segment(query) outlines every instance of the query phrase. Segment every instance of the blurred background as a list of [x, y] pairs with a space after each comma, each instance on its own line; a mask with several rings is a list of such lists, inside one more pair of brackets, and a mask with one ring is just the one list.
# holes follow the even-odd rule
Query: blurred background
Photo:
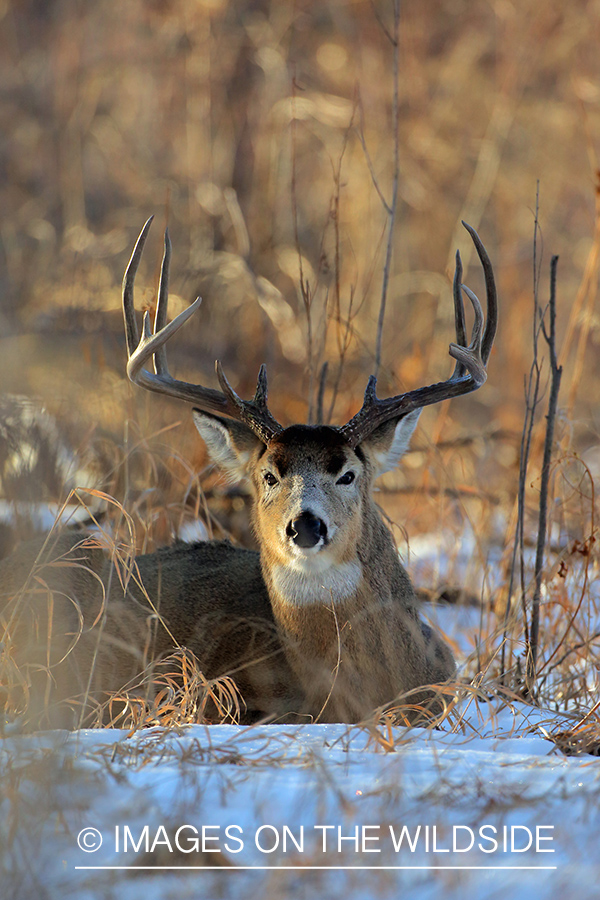
[[[170, 312], [173, 316], [200, 294], [203, 308], [169, 344], [170, 370], [179, 378], [216, 386], [213, 361], [220, 357], [231, 383], [244, 396], [252, 396], [259, 364], [268, 363], [271, 409], [283, 424], [307, 420], [314, 406], [322, 363], [329, 362], [324, 399], [325, 419], [341, 425], [358, 409], [374, 360], [395, 179], [397, 194], [379, 380], [380, 396], [449, 377], [448, 343], [454, 338], [451, 287], [455, 249], [462, 249], [466, 282], [484, 299], [482, 272], [460, 219], [477, 228], [494, 264], [501, 304], [500, 326], [485, 388], [467, 397], [425, 411], [404, 468], [383, 478], [379, 499], [394, 522], [401, 551], [421, 532], [443, 528], [459, 543], [468, 524], [476, 593], [491, 540], [503, 546], [513, 520], [526, 379], [531, 364], [534, 281], [534, 226], [539, 182], [539, 226], [536, 245], [540, 303], [547, 303], [550, 256], [558, 253], [558, 330], [563, 376], [557, 437], [563, 473], [560, 487], [553, 480], [553, 513], [571, 538], [585, 541], [593, 508], [587, 470], [599, 471], [600, 324], [595, 306], [600, 242], [598, 220], [600, 113], [600, 2], [549, 0], [439, 0], [401, 5], [395, 84], [393, 3], [380, 0], [204, 0], [3, 0], [0, 7], [0, 466], [4, 500], [64, 501], [77, 484], [106, 491], [125, 504], [136, 522], [139, 550], [167, 542], [198, 514], [209, 532], [250, 542], [243, 492], [228, 491], [209, 471], [186, 405], [147, 394], [127, 383], [120, 299], [121, 278], [139, 230], [150, 213], [157, 216], [137, 279], [137, 310], [153, 308], [165, 225], [173, 241]], [[538, 418], [543, 426], [549, 368], [543, 363]], [[14, 542], [34, 528], [22, 506]], [[539, 470], [529, 478], [534, 508]], [[544, 431], [535, 429], [532, 452], [538, 452]], [[394, 90], [399, 138], [395, 144]], [[87, 494], [90, 509], [100, 497]]]

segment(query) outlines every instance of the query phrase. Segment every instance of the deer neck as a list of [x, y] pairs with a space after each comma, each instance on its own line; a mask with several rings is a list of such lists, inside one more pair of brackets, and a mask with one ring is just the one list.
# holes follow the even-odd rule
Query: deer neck
[[323, 721], [351, 721], [359, 719], [396, 692], [395, 667], [398, 663], [393, 615], [403, 603], [410, 619], [414, 613], [414, 599], [409, 579], [400, 563], [391, 534], [375, 510], [363, 529], [362, 538], [353, 557], [319, 571], [304, 573], [272, 565], [267, 553], [262, 555], [263, 573], [288, 660], [299, 680], [305, 694], [305, 711]]
[[275, 618], [286, 630], [291, 629], [298, 635], [304, 630], [311, 633], [317, 620], [322, 624], [320, 610], [330, 611], [325, 617], [333, 624], [332, 609], [339, 620], [344, 621], [372, 606], [393, 600], [395, 596], [406, 595], [408, 590], [409, 605], [412, 592], [409, 580], [399, 561], [397, 551], [391, 534], [381, 519], [374, 504], [364, 520], [361, 539], [345, 559], [332, 563], [324, 553], [323, 558], [318, 555], [305, 564], [284, 564], [270, 555], [269, 548], [263, 548], [261, 555], [263, 574], [269, 593]]
[[276, 564], [268, 567], [265, 576], [274, 609], [277, 607], [299, 609], [309, 609], [318, 606], [339, 607], [345, 605], [352, 606], [364, 587], [364, 569], [359, 557], [339, 563], [321, 567], [316, 559], [316, 564], [309, 567]]

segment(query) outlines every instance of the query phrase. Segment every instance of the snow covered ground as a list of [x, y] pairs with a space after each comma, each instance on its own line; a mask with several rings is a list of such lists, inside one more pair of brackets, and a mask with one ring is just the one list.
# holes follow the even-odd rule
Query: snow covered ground
[[[559, 715], [519, 704], [466, 700], [440, 730], [408, 729], [372, 730], [329, 725], [240, 727], [195, 725], [176, 730], [50, 732], [3, 738], [0, 748], [0, 900], [63, 900], [184, 900], [194, 898], [253, 898], [281, 900], [319, 897], [346, 900], [407, 897], [422, 900], [566, 900], [600, 898], [600, 759], [592, 756], [565, 757], [546, 736], [561, 727]], [[485, 613], [478, 606], [430, 606], [426, 616], [446, 633], [463, 663], [486, 633]], [[437, 555], [426, 545], [414, 549], [413, 566], [430, 566], [449, 557], [443, 548]], [[574, 723], [564, 716], [565, 729]]]
[[117, 730], [46, 733], [6, 738], [0, 746], [0, 843], [3, 859], [2, 899], [75, 897], [79, 900], [249, 897], [276, 898], [461, 898], [598, 898], [600, 891], [600, 760], [589, 756], [565, 758], [543, 735], [544, 712], [523, 706], [503, 708], [471, 703], [456, 733], [399, 728], [377, 732], [342, 726], [190, 726], [177, 731], [145, 730], [131, 735]]

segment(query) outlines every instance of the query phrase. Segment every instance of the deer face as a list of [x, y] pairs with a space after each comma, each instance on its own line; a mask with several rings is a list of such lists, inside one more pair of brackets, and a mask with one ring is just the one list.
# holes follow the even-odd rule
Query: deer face
[[371, 495], [373, 480], [380, 474], [395, 465], [406, 448], [419, 414], [414, 412], [397, 423], [387, 423], [353, 449], [340, 430], [332, 427], [297, 425], [285, 429], [266, 444], [244, 425], [194, 410], [194, 421], [214, 461], [236, 480], [250, 479], [254, 495], [254, 524], [263, 557], [273, 567], [283, 567], [300, 575], [322, 575], [331, 569], [358, 565], [359, 551], [363, 528], [368, 520], [366, 509], [372, 504]]
[[322, 426], [292, 426], [272, 440], [257, 457], [252, 474], [256, 500], [254, 518], [261, 544], [266, 543], [269, 552], [280, 565], [286, 565], [300, 572], [318, 572], [346, 561], [356, 548], [362, 519], [363, 495], [369, 490], [372, 473], [362, 452], [352, 450], [336, 429]]

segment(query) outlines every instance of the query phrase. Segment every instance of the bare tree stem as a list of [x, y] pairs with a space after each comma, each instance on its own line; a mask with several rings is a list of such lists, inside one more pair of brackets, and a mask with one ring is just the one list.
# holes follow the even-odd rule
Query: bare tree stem
[[378, 376], [381, 363], [383, 330], [385, 315], [389, 282], [397, 206], [399, 182], [399, 42], [400, 0], [394, 0], [393, 64], [393, 99], [392, 122], [394, 137], [394, 164], [392, 198], [390, 205], [384, 203], [389, 216], [388, 227], [388, 235], [377, 330], [374, 366], [374, 376]]
[[556, 277], [558, 256], [553, 256], [551, 262], [549, 313], [550, 329], [548, 334], [543, 320], [541, 325], [543, 334], [549, 349], [551, 381], [550, 396], [549, 396], [540, 491], [538, 531], [535, 566], [535, 583], [531, 614], [531, 621], [527, 662], [527, 689], [531, 692], [535, 681], [538, 651], [539, 633], [539, 613], [547, 528], [547, 514], [551, 459], [557, 406], [563, 366], [558, 366], [556, 348]]
[[529, 630], [526, 603], [524, 544], [525, 494], [533, 429], [538, 402], [541, 371], [538, 356], [539, 316], [539, 284], [540, 270], [538, 260], [539, 204], [539, 180], [536, 189], [536, 198], [533, 243], [533, 296], [532, 337], [533, 357], [529, 375], [525, 380], [524, 389], [526, 407], [521, 438], [519, 461], [519, 473], [516, 522], [507, 601], [504, 619], [501, 659], [501, 677], [505, 676], [507, 664], [506, 656], [509, 621], [512, 608], [512, 601], [517, 575], [517, 559], [519, 563], [520, 593], [525, 643], [529, 647]]

